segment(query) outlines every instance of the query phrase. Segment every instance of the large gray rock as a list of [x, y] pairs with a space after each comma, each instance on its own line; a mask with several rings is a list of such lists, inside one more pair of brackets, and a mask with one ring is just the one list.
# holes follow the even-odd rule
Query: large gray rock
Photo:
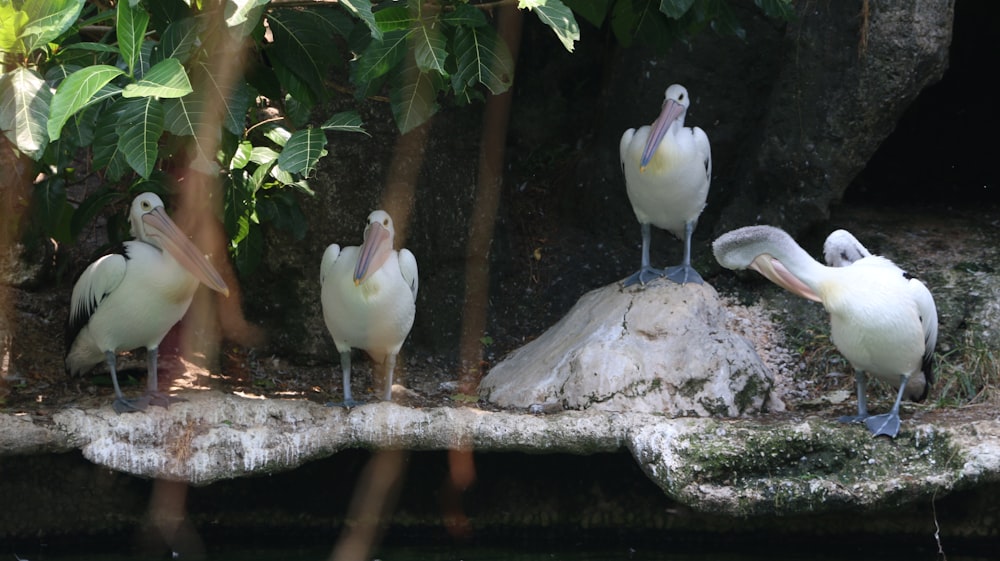
[[727, 312], [711, 285], [679, 285], [663, 281], [641, 288], [621, 289], [617, 283], [586, 293], [565, 317], [545, 333], [495, 366], [479, 385], [482, 398], [505, 407], [525, 407], [545, 403], [560, 403], [564, 408], [660, 413], [672, 416], [738, 416], [767, 410], [775, 381], [749, 342], [726, 328]]

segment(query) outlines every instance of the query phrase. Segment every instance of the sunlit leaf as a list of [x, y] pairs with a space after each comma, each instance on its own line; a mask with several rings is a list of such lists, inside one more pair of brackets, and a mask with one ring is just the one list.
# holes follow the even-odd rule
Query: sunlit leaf
[[[28, 15], [29, 21], [20, 33], [27, 52], [44, 46], [57, 38], [70, 28], [77, 19], [85, 3], [85, 0], [26, 0], [20, 7]], [[0, 27], [4, 27], [1, 22]]]
[[359, 132], [371, 136], [363, 128], [363, 122], [357, 111], [340, 112], [335, 114], [321, 125], [322, 130], [348, 132]]
[[52, 95], [45, 80], [33, 70], [18, 66], [11, 72], [0, 75], [0, 128], [8, 139], [22, 152], [37, 161], [42, 155], [48, 143], [46, 127]]
[[187, 74], [179, 60], [172, 58], [167, 58], [156, 64], [137, 82], [126, 86], [121, 93], [124, 98], [147, 97], [173, 98], [185, 96], [193, 91]]
[[572, 52], [576, 41], [580, 39], [580, 33], [579, 26], [571, 9], [560, 0], [519, 0], [518, 9], [528, 9], [534, 12], [542, 22], [550, 27], [568, 51]]
[[121, 1], [117, 3], [116, 31], [120, 52], [128, 67], [130, 76], [134, 76], [136, 68], [139, 62], [141, 49], [149, 20], [149, 15], [142, 6], [134, 7], [130, 6], [130, 2]]
[[340, 0], [340, 4], [346, 8], [356, 17], [362, 20], [368, 27], [371, 33], [372, 40], [382, 40], [382, 33], [377, 24], [373, 14], [371, 0]]
[[[510, 87], [513, 79], [514, 65], [509, 49], [491, 26], [477, 28], [467, 28], [461, 27], [456, 30], [454, 50], [457, 54], [457, 69], [452, 80], [463, 89], [477, 82], [484, 84], [493, 94], [502, 93]], [[461, 91], [460, 87], [455, 87], [456, 92]]]
[[311, 175], [321, 157], [326, 154], [325, 147], [327, 141], [324, 130], [311, 127], [294, 132], [286, 143], [276, 164], [289, 173], [307, 176]]
[[92, 97], [100, 91], [105, 85], [118, 76], [124, 74], [123, 70], [102, 64], [81, 69], [66, 77], [59, 86], [52, 98], [49, 119], [47, 123], [48, 136], [52, 142], [59, 138], [62, 127], [71, 116], [88, 104]]
[[268, 4], [270, 0], [228, 0], [225, 5], [225, 18], [226, 24], [233, 35], [239, 37], [246, 37], [251, 34], [259, 21], [261, 16]]
[[119, 147], [123, 153], [128, 164], [143, 178], [148, 178], [153, 170], [158, 156], [158, 142], [163, 131], [164, 111], [159, 101], [151, 97], [125, 99], [121, 109], [120, 121], [116, 129], [119, 139]]

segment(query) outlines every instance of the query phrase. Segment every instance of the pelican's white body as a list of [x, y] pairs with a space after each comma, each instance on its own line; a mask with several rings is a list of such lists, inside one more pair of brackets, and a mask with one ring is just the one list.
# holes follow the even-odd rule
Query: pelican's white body
[[190, 305], [199, 283], [198, 279], [176, 261], [169, 253], [142, 241], [128, 241], [123, 244], [127, 256], [115, 253], [104, 256], [88, 266], [75, 285], [71, 300], [71, 314], [80, 313], [88, 301], [93, 302], [93, 312], [73, 341], [66, 358], [66, 365], [71, 374], [81, 373], [104, 361], [106, 351], [115, 353], [140, 348], [156, 348], [173, 325], [183, 317]]
[[324, 253], [321, 265], [321, 297], [324, 319], [339, 352], [349, 352], [352, 347], [363, 349], [380, 364], [388, 354], [397, 355], [413, 324], [415, 312], [417, 266], [412, 253], [405, 249], [392, 252], [381, 267], [357, 286], [353, 278], [360, 252], [359, 246], [341, 247], [332, 243]]
[[710, 184], [711, 162], [710, 145], [707, 135], [699, 127], [689, 128], [683, 126], [683, 115], [671, 127], [659, 145], [645, 170], [640, 172], [641, 156], [653, 127], [649, 126], [626, 130], [620, 141], [620, 154], [628, 196], [637, 219], [642, 224], [649, 224], [668, 231], [681, 240], [685, 235], [685, 224], [698, 218], [705, 206]]

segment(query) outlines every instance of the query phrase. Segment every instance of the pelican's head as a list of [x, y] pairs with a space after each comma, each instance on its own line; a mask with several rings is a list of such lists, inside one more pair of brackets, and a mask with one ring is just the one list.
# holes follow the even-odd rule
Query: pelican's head
[[806, 252], [800, 248], [791, 236], [781, 229], [770, 226], [749, 226], [734, 230], [722, 235], [713, 242], [713, 252], [719, 264], [726, 268], [739, 270], [750, 269], [756, 271], [775, 284], [795, 294], [817, 302], [821, 301], [815, 291], [805, 282], [789, 270], [783, 260], [792, 266], [792, 270], [801, 270], [806, 262], [811, 260]]
[[640, 172], [645, 169], [663, 138], [670, 129], [673, 123], [677, 122], [679, 126], [683, 127], [687, 109], [690, 105], [689, 94], [685, 87], [679, 84], [674, 84], [666, 88], [665, 95], [660, 114], [652, 125], [652, 130], [645, 145], [640, 162]]
[[364, 231], [364, 239], [354, 274], [354, 285], [359, 285], [382, 266], [393, 251], [394, 229], [393, 223], [389, 214], [382, 210], [375, 210], [367, 217], [367, 224]]
[[136, 197], [131, 205], [130, 219], [131, 233], [137, 239], [167, 252], [180, 264], [200, 281], [210, 288], [228, 296], [229, 290], [221, 276], [208, 260], [167, 215], [160, 197], [154, 193], [146, 192]]
[[861, 259], [872, 255], [852, 234], [845, 230], [840, 229], [831, 233], [826, 239], [824, 243], [824, 258], [827, 266], [838, 267], [849, 265]]

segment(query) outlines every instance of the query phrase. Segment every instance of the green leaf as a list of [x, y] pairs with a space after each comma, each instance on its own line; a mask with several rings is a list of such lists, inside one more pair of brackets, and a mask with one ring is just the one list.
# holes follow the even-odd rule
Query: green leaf
[[60, 47], [60, 52], [64, 53], [68, 51], [81, 50], [90, 52], [107, 53], [113, 53], [117, 55], [120, 51], [115, 46], [102, 43], [88, 42], [84, 42], [80, 43], [75, 43], [63, 46]]
[[0, 2], [0, 52], [10, 53], [18, 55], [26, 53], [26, 48], [24, 43], [21, 38], [23, 28], [29, 23], [29, 15], [25, 12], [21, 10], [16, 10], [10, 2]]
[[437, 95], [438, 83], [441, 79], [439, 74], [427, 72], [421, 72], [411, 63], [401, 74], [403, 82], [390, 90], [390, 104], [397, 126], [403, 135], [430, 119], [438, 111]]
[[48, 143], [46, 127], [52, 95], [45, 80], [33, 70], [18, 66], [11, 72], [0, 75], [0, 128], [11, 143], [34, 160], [40, 159]]
[[85, 3], [85, 0], [26, 0], [20, 8], [28, 15], [29, 21], [20, 34], [27, 52], [40, 48], [57, 38], [70, 28], [77, 19]]
[[169, 133], [178, 136], [195, 136], [198, 124], [205, 120], [205, 103], [200, 99], [194, 96], [186, 96], [179, 98], [166, 99], [162, 102], [165, 111], [164, 126]]
[[116, 31], [120, 52], [128, 67], [130, 76], [135, 76], [135, 70], [140, 58], [141, 50], [149, 21], [149, 15], [142, 6], [135, 7], [131, 6], [131, 2], [125, 1], [118, 1], [117, 6]]
[[321, 129], [329, 131], [354, 132], [359, 132], [371, 136], [368, 132], [363, 129], [363, 123], [361, 118], [357, 111], [338, 112], [321, 125]]
[[112, 80], [125, 73], [117, 68], [105, 65], [98, 65], [84, 68], [71, 74], [62, 81], [52, 98], [49, 119], [47, 123], [47, 129], [50, 140], [54, 142], [59, 138], [62, 127], [71, 116], [88, 104], [93, 96]]
[[237, 37], [246, 37], [251, 34], [259, 22], [260, 18], [268, 4], [270, 0], [229, 0], [225, 6], [225, 21], [231, 33]]
[[[481, 10], [467, 4], [458, 4], [453, 11], [445, 12], [441, 17], [441, 21], [445, 24], [454, 27], [480, 27], [488, 25], [488, 20]], [[591, 0], [580, 0], [586, 2]]]
[[434, 71], [445, 74], [445, 62], [447, 55], [447, 41], [441, 30], [441, 26], [436, 25], [436, 20], [422, 20], [414, 27], [412, 35], [414, 44], [414, 53], [416, 62], [421, 71]]
[[564, 0], [562, 1], [577, 14], [581, 16], [595, 27], [598, 28], [602, 27], [605, 20], [609, 13], [610, 8], [612, 4], [612, 0]]
[[250, 160], [253, 148], [252, 143], [248, 141], [241, 141], [238, 145], [229, 164], [229, 169], [234, 170], [240, 170], [246, 167]]
[[551, 28], [567, 50], [572, 53], [576, 41], [580, 39], [580, 30], [572, 11], [560, 0], [519, 0], [518, 9], [528, 9], [534, 12], [540, 20]]
[[339, 3], [350, 11], [356, 17], [364, 22], [370, 30], [372, 39], [377, 40], [383, 40], [382, 31], [379, 29], [372, 11], [372, 5], [371, 0], [341, 0]]
[[118, 145], [130, 167], [144, 178], [148, 179], [154, 168], [158, 153], [158, 143], [164, 127], [164, 110], [159, 101], [151, 97], [125, 99], [121, 108], [122, 112], [116, 131], [119, 137]]
[[337, 57], [336, 45], [332, 40], [325, 20], [308, 11], [286, 10], [276, 10], [268, 14], [268, 23], [275, 41], [267, 48], [268, 56], [285, 66], [301, 80], [307, 84], [316, 100], [324, 100], [328, 94], [324, 81], [329, 62]]
[[324, 130], [311, 127], [294, 132], [286, 143], [277, 161], [277, 165], [289, 173], [307, 176], [312, 174], [320, 158], [326, 154], [325, 146], [327, 141]]
[[156, 54], [160, 57], [157, 61], [168, 58], [174, 58], [183, 63], [187, 62], [199, 43], [199, 33], [202, 29], [201, 22], [194, 18], [184, 18], [170, 24], [164, 31], [156, 48]]
[[352, 71], [352, 75], [354, 83], [361, 85], [372, 81], [379, 77], [384, 75], [403, 61], [407, 51], [406, 37], [409, 31], [403, 30], [394, 30], [384, 34], [383, 40], [373, 40], [355, 62]]
[[695, 0], [660, 0], [659, 11], [672, 19], [679, 19], [685, 15], [695, 2]]
[[250, 86], [239, 80], [232, 89], [216, 81], [217, 74], [205, 63], [199, 63], [195, 68], [197, 72], [196, 81], [199, 85], [199, 94], [204, 100], [212, 99], [214, 103], [218, 103], [223, 115], [222, 124], [228, 131], [237, 136], [242, 136], [246, 126], [246, 115], [251, 102], [256, 95]]
[[494, 94], [504, 93], [510, 86], [513, 79], [513, 61], [507, 46], [492, 27], [487, 26], [480, 28], [457, 28], [455, 35], [454, 50], [457, 56], [457, 69], [453, 77], [456, 93], [461, 93], [466, 87], [478, 82], [483, 84]]
[[181, 62], [173, 58], [166, 58], [149, 69], [140, 81], [127, 85], [122, 92], [122, 96], [126, 98], [145, 97], [176, 98], [185, 96], [193, 91], [191, 84]]
[[415, 22], [408, 9], [404, 6], [392, 6], [380, 10], [374, 13], [375, 20], [378, 27], [382, 32], [397, 30], [407, 30], [411, 28]]

